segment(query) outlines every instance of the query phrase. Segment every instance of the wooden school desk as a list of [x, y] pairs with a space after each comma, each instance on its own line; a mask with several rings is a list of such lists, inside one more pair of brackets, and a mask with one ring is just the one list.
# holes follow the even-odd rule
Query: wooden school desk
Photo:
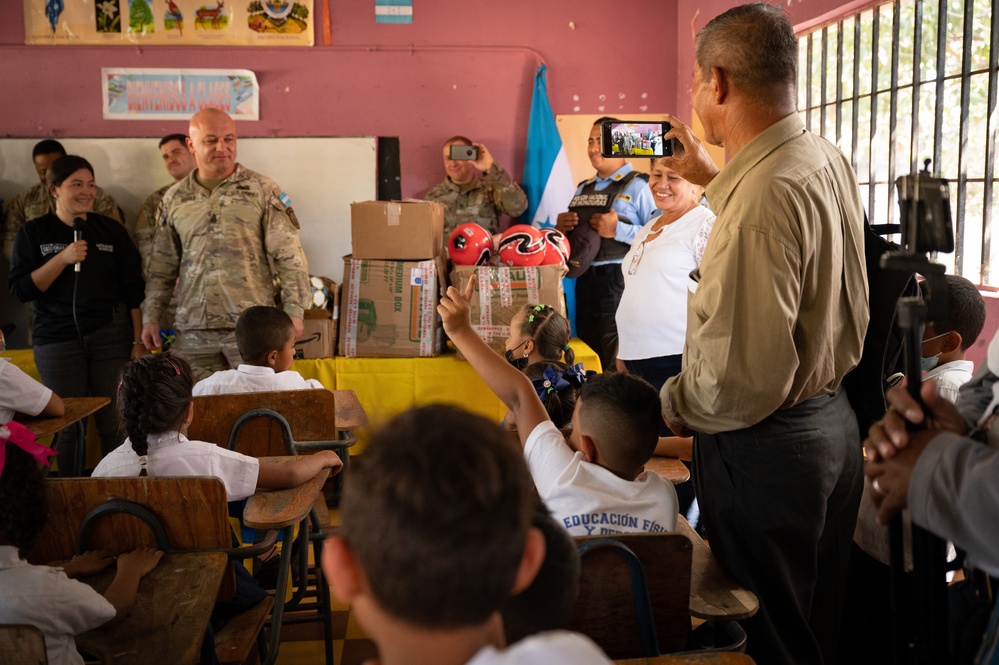
[[707, 620], [724, 621], [735, 621], [745, 619], [755, 615], [759, 607], [759, 601], [753, 592], [740, 586], [733, 578], [719, 566], [709, 547], [681, 514], [677, 522], [677, 532], [686, 536], [693, 545], [690, 598], [690, 614], [695, 617]]
[[83, 469], [87, 437], [83, 422], [84, 418], [94, 413], [109, 403], [111, 399], [104, 397], [86, 397], [82, 398], [62, 398], [65, 406], [65, 414], [59, 417], [39, 416], [28, 416], [16, 418], [40, 439], [47, 436], [51, 436], [68, 427], [75, 424], [77, 428], [77, 435], [76, 468], [70, 470], [60, 469], [62, 475], [83, 476]]
[[[134, 605], [126, 617], [120, 621], [77, 635], [76, 642], [82, 651], [99, 657], [104, 665], [131, 665], [147, 661], [153, 653], [158, 662], [180, 665], [195, 665], [199, 660], [202, 642], [228, 561], [227, 554], [220, 552], [189, 552], [164, 555], [154, 570], [141, 579]], [[114, 566], [98, 574], [79, 579], [102, 594], [114, 579], [115, 570]]]
[[645, 469], [656, 473], [664, 479], [669, 481], [675, 485], [686, 482], [690, 478], [690, 474], [689, 470], [680, 459], [671, 457], [653, 456], [645, 465]]

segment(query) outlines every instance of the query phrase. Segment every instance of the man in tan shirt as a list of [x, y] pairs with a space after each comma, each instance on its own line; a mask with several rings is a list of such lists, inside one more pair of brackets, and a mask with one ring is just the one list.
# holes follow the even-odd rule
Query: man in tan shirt
[[860, 359], [869, 315], [863, 240], [863, 209], [852, 167], [832, 144], [805, 131], [794, 106], [798, 50], [793, 28], [781, 9], [758, 3], [733, 8], [711, 21], [698, 35], [692, 101], [709, 143], [725, 147], [729, 161], [720, 172], [687, 126], [671, 116], [676, 156], [667, 164], [690, 182], [706, 186], [705, 194], [717, 217], [699, 271], [690, 277], [684, 370], [664, 385], [661, 393], [664, 418], [676, 434], [694, 433], [694, 473], [703, 519], [719, 562], [760, 597], [761, 609], [746, 623], [748, 652], [760, 663], [835, 663], [835, 642], [848, 553], [862, 487], [861, 437], [841, 381]]

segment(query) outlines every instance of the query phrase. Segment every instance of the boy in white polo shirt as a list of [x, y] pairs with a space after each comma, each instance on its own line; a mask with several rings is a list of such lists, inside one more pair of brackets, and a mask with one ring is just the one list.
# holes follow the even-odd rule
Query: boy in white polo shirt
[[254, 306], [243, 311], [237, 320], [235, 331], [237, 344], [243, 362], [235, 369], [219, 371], [198, 382], [193, 389], [193, 396], [206, 395], [291, 390], [324, 389], [323, 385], [315, 379], [305, 379], [297, 372], [290, 370], [294, 357], [295, 332], [290, 316], [280, 309], [270, 306]]

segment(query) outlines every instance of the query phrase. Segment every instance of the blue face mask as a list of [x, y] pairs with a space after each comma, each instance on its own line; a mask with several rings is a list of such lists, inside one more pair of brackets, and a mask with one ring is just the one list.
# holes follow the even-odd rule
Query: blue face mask
[[[921, 369], [924, 373], [930, 371], [938, 365], [939, 358], [942, 352], [932, 356], [921, 358]], [[945, 333], [926, 339], [922, 340], [922, 344], [945, 336], [949, 333]]]

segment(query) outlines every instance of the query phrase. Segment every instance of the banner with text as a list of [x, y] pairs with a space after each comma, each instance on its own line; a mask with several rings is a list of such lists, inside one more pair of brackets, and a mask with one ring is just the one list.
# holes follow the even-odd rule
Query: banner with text
[[40, 45], [193, 45], [310, 46], [314, 44], [313, 0], [96, 0], [89, 2], [66, 0], [24, 0], [25, 43]]
[[259, 120], [259, 87], [254, 73], [250, 70], [192, 69], [144, 69], [102, 68], [103, 119], [140, 120], [187, 119], [201, 109], [208, 107], [218, 108], [226, 112], [236, 120]]

